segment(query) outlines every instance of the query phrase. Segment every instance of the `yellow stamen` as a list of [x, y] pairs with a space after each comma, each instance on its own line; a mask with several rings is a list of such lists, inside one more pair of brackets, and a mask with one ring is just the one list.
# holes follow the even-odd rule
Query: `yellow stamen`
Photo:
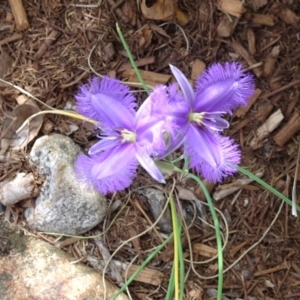
[[190, 122], [194, 122], [198, 124], [199, 125], [203, 124], [202, 123], [203, 117], [204, 119], [205, 114], [204, 112], [200, 113], [191, 112], [189, 115], [189, 120]]
[[122, 143], [127, 142], [132, 142], [132, 143], [136, 142], [136, 133], [130, 131], [126, 129], [123, 129], [122, 131], [121, 129]]

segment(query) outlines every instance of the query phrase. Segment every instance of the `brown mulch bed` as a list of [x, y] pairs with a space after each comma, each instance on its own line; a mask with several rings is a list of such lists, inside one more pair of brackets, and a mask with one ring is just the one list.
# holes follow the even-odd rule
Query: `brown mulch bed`
[[[150, 85], [167, 82], [170, 78], [169, 64], [177, 65], [191, 80], [199, 74], [204, 64], [208, 66], [214, 62], [239, 61], [254, 74], [258, 91], [252, 105], [246, 109], [240, 109], [230, 118], [231, 126], [227, 133], [239, 143], [243, 152], [243, 166], [254, 173], [263, 170], [263, 179], [277, 189], [290, 197], [297, 160], [298, 147], [300, 74], [300, 6], [297, 0], [270, 1], [266, 0], [248, 0], [239, 19], [239, 7], [228, 8], [213, 1], [178, 1], [177, 21], [173, 14], [167, 21], [146, 19], [145, 14], [152, 6], [165, 1], [141, 1], [146, 4], [138, 9], [136, 0], [120, 1], [70, 1], [52, 0], [36, 1], [22, 0], [30, 26], [24, 30], [16, 28], [9, 2], [0, 2], [0, 77], [24, 89], [54, 108], [61, 109], [74, 106], [74, 95], [80, 83], [85, 83], [96, 72], [132, 82], [138, 82], [131, 72], [128, 59], [116, 32], [115, 25], [118, 22], [140, 69], [157, 73], [150, 73], [147, 81]], [[261, 242], [243, 256], [224, 276], [224, 294], [230, 299], [300, 299], [300, 256], [299, 252], [300, 226], [299, 219], [292, 217], [290, 207], [285, 203], [278, 218]], [[248, 183], [239, 191], [214, 203], [225, 214], [229, 225], [229, 240], [224, 252], [226, 268], [232, 264], [264, 235], [280, 207], [282, 201], [255, 183]], [[144, 197], [133, 189], [154, 184], [141, 169], [132, 188], [133, 192], [127, 206], [115, 221], [104, 240], [112, 253], [119, 245], [120, 240], [125, 240], [143, 231], [154, 221]], [[168, 247], [147, 266], [163, 273], [161, 285], [147, 283], [147, 275], [143, 283], [136, 281], [129, 287], [133, 299], [164, 299], [172, 264], [173, 248]], [[55, 132], [67, 134], [84, 148], [88, 148], [97, 139], [92, 127], [61, 115], [46, 115], [39, 136]], [[138, 265], [149, 255], [144, 251], [160, 244], [160, 239], [154, 230], [124, 247], [117, 255], [118, 259], [129, 263], [136, 254], [140, 254], [134, 264]], [[217, 279], [204, 280], [190, 270], [185, 287], [185, 299], [210, 299], [207, 291], [217, 289]], [[0, 181], [7, 180], [14, 177], [17, 173], [31, 171], [27, 161], [32, 142], [24, 150], [17, 153], [11, 162], [0, 161]], [[205, 245], [215, 249], [214, 231], [197, 219], [190, 231], [191, 245]], [[16, 107], [16, 99], [21, 92], [0, 82], [0, 101], [1, 105], [0, 126], [4, 125], [4, 117]], [[32, 204], [29, 200], [7, 209], [5, 216], [12, 222], [21, 222], [24, 207]], [[204, 277], [216, 274], [216, 259], [206, 264], [195, 265], [196, 271]], [[79, 241], [62, 248], [80, 259], [82, 246], [92, 249], [89, 244]], [[191, 190], [198, 199], [202, 193], [194, 189], [193, 183], [176, 177], [177, 185]], [[126, 201], [126, 192], [107, 197], [113, 201], [119, 199]], [[194, 261], [204, 261], [202, 248], [194, 254]], [[226, 180], [226, 184], [234, 183], [236, 179], [242, 178], [241, 173]], [[201, 217], [211, 222], [210, 213], [204, 209]], [[75, 7], [73, 3], [88, 4], [93, 7]], [[147, 96], [144, 92], [138, 92], [138, 97], [141, 101]], [[38, 235], [54, 244], [55, 238]], [[188, 254], [188, 243], [183, 237], [184, 250]], [[70, 133], [71, 125], [77, 125], [80, 129]], [[170, 178], [166, 189], [173, 184]], [[214, 190], [223, 188], [215, 185]], [[176, 22], [181, 24], [181, 29], [177, 26]], [[46, 108], [37, 103], [42, 110]], [[95, 255], [101, 257], [96, 250]]]

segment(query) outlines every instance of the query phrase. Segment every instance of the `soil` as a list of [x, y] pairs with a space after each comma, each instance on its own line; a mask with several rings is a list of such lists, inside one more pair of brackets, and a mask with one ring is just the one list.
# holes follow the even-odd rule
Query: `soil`
[[[107, 75], [131, 82], [137, 82], [130, 69], [130, 64], [116, 31], [117, 21], [140, 70], [155, 72], [144, 74], [149, 85], [171, 81], [169, 64], [176, 65], [193, 81], [204, 68], [216, 62], [237, 61], [254, 75], [257, 91], [247, 108], [239, 109], [229, 118], [230, 128], [225, 134], [234, 138], [241, 148], [243, 155], [242, 166], [254, 173], [263, 172], [262, 179], [290, 198], [298, 159], [298, 148], [300, 74], [300, 6], [297, 0], [247, 0], [244, 8], [239, 1], [169, 1], [140, 1], [131, 0], [125, 1], [74, 1], [52, 0], [36, 1], [22, 0], [29, 25], [23, 17], [17, 26], [9, 4], [18, 1], [0, 2], [0, 77], [29, 92], [44, 103], [56, 109], [74, 109], [74, 94], [78, 91], [78, 87], [96, 74]], [[215, 202], [215, 206], [224, 214], [229, 227], [229, 237], [224, 252], [224, 265], [230, 269], [224, 274], [224, 295], [230, 299], [300, 299], [300, 220], [292, 216], [291, 207], [256, 183], [241, 184], [235, 181], [245, 176], [238, 173], [220, 185], [207, 184], [212, 193], [240, 185], [241, 189]], [[116, 212], [110, 213], [99, 229], [106, 229], [113, 219], [113, 224], [105, 235], [105, 242], [111, 253], [118, 248], [120, 242], [141, 233], [155, 221], [144, 195], [136, 190], [141, 187], [155, 186], [169, 192], [175, 179], [177, 192], [189, 192], [190, 198], [204, 199], [199, 190], [192, 181], [174, 175], [169, 178], [166, 186], [155, 184], [141, 168], [130, 190], [107, 196], [111, 204], [121, 199], [126, 205], [115, 220]], [[213, 229], [201, 221], [198, 216], [212, 224], [210, 210], [203, 208], [189, 230], [189, 236], [183, 234], [184, 256], [189, 259], [188, 239], [192, 243], [195, 263], [195, 273], [191, 268], [191, 264], [186, 262], [187, 279], [185, 286], [185, 299], [214, 299], [214, 292], [217, 288], [217, 278], [202, 278], [216, 275], [218, 260], [204, 261], [213, 256], [216, 246]], [[134, 281], [130, 286], [129, 290], [133, 299], [164, 299], [170, 276], [173, 257], [172, 245], [166, 248], [147, 266], [161, 275], [161, 280], [153, 282], [145, 275], [144, 282]], [[34, 137], [55, 132], [68, 135], [85, 150], [97, 140], [93, 126], [76, 119], [54, 114], [45, 114], [41, 128]], [[116, 259], [129, 263], [138, 255], [133, 264], [140, 265], [148, 256], [147, 250], [161, 244], [161, 236], [153, 230], [129, 242], [117, 253]], [[19, 172], [33, 172], [27, 158], [34, 140], [6, 160], [2, 157], [0, 161], [0, 181], [9, 180]], [[1, 139], [7, 129], [5, 121], [16, 107], [22, 93], [15, 88], [0, 82], [0, 113]], [[79, 259], [88, 251], [101, 258], [93, 240], [69, 240], [65, 238], [66, 242], [59, 244], [61, 248]], [[24, 208], [33, 205], [33, 198], [6, 209], [2, 217], [27, 230], [23, 215]], [[140, 104], [147, 95], [135, 84], [131, 84], [136, 91]], [[55, 237], [33, 232], [37, 236], [53, 244], [57, 242]], [[186, 208], [193, 208], [188, 200], [180, 203]], [[155, 14], [156, 20], [150, 19], [153, 7], [158, 9]], [[41, 110], [49, 109], [39, 102], [35, 102]], [[300, 189], [296, 180], [296, 196]], [[37, 178], [37, 184], [41, 183], [43, 179]]]

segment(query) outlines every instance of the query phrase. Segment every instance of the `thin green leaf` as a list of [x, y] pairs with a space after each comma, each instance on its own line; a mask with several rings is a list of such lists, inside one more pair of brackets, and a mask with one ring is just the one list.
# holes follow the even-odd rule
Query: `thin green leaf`
[[127, 54], [131, 64], [137, 76], [145, 91], [146, 91], [148, 95], [150, 92], [139, 71], [135, 63], [130, 50], [127, 44], [120, 28], [117, 22], [116, 24], [116, 29], [120, 39]]

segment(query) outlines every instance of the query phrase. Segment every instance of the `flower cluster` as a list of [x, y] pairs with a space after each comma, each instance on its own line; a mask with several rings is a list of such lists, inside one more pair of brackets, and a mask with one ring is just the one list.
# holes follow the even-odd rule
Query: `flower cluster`
[[235, 63], [226, 63], [225, 65], [215, 64], [202, 74], [198, 79], [194, 90], [182, 72], [174, 66], [170, 66], [171, 70], [179, 85], [181, 92], [177, 88], [176, 84], [165, 86], [159, 84], [136, 111], [136, 101], [128, 87], [119, 81], [106, 77], [102, 79], [94, 78], [86, 85], [82, 86], [76, 97], [78, 112], [87, 117], [98, 121], [101, 129], [100, 140], [89, 149], [89, 156], [81, 154], [75, 163], [78, 178], [87, 183], [92, 183], [102, 194], [122, 190], [129, 186], [136, 175], [136, 171], [139, 164], [157, 181], [163, 183], [164, 178], [153, 159], [162, 159], [183, 145], [184, 155], [189, 158], [191, 168], [202, 174], [205, 178], [214, 182], [220, 182], [225, 177], [234, 173], [240, 161], [240, 152], [236, 144], [230, 138], [222, 136], [220, 132], [229, 127], [229, 123], [222, 117], [238, 107], [245, 104], [254, 91], [252, 76], [243, 72], [240, 65]]

